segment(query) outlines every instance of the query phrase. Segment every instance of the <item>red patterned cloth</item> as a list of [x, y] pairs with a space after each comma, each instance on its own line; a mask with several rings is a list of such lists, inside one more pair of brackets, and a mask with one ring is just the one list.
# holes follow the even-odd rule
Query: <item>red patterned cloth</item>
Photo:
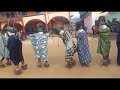
[[99, 27], [97, 26], [95, 26], [92, 28], [96, 31], [98, 31]]

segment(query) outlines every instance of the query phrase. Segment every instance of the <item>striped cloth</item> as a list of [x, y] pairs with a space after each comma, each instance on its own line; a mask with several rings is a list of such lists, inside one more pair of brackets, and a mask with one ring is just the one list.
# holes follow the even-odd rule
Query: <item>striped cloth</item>
[[65, 31], [63, 34], [63, 35], [62, 39], [64, 44], [65, 44], [66, 47], [65, 58], [66, 61], [69, 60], [69, 57], [74, 55], [75, 51], [77, 47], [74, 42], [73, 43], [72, 37], [68, 31]]

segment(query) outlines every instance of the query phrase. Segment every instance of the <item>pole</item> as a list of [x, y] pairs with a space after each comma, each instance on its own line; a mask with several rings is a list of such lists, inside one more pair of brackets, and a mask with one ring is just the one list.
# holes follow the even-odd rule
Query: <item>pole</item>
[[69, 11], [69, 16], [70, 28], [72, 26], [71, 23], [71, 18], [70, 13]]
[[8, 22], [7, 26], [9, 26], [9, 20], [8, 18]]
[[13, 28], [15, 24], [15, 18], [13, 22]]
[[47, 31], [48, 34], [48, 28], [47, 21], [47, 17], [48, 15], [46, 11], [44, 16], [45, 16], [46, 27]]
[[[51, 31], [53, 27], [51, 21], [50, 22], [50, 25]], [[54, 45], [53, 34], [53, 30], [52, 32], [52, 37], [53, 43]]]

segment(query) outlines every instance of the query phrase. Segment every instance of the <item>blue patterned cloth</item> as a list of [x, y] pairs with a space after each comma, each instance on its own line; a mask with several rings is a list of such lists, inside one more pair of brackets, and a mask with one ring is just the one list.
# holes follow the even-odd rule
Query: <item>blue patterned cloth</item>
[[0, 32], [0, 61], [4, 56], [4, 45], [3, 36]]
[[30, 34], [30, 35], [32, 46], [34, 50], [35, 59], [41, 59], [45, 61], [48, 61], [48, 38], [49, 34], [47, 33], [48, 34], [43, 34], [38, 33], [34, 34]]
[[120, 28], [117, 28], [116, 33], [117, 31], [117, 38], [116, 43], [118, 51], [117, 56], [117, 64], [119, 64], [120, 66]]
[[78, 56], [81, 64], [82, 62], [82, 64], [85, 63], [83, 64], [88, 64], [91, 60], [91, 55], [90, 54], [88, 40], [87, 35], [85, 31], [80, 32], [77, 36], [76, 35], [77, 41], [78, 55]]

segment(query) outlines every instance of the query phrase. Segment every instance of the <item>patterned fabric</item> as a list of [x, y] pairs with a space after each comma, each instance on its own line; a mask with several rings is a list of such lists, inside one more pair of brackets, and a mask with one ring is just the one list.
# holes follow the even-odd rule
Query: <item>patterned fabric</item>
[[120, 27], [119, 28], [118, 27], [116, 31], [117, 33], [117, 42], [119, 42], [120, 44]]
[[9, 51], [7, 47], [9, 37], [5, 34], [3, 38], [4, 40], [5, 47], [4, 48], [4, 52], [5, 56], [3, 57], [7, 58], [10, 58], [9, 53]]
[[38, 33], [34, 34], [30, 34], [30, 35], [32, 46], [34, 50], [35, 58], [37, 59], [41, 59], [45, 61], [49, 60], [48, 59], [48, 38], [49, 34], [47, 33], [48, 34], [43, 34]]
[[103, 55], [104, 56], [109, 55], [110, 47], [111, 42], [110, 35], [110, 30], [107, 26], [104, 30], [101, 26], [99, 29], [98, 45], [97, 53], [99, 53]]
[[67, 31], [66, 30], [63, 34], [63, 35], [62, 39], [64, 44], [65, 44], [66, 48], [65, 59], [66, 61], [69, 60], [69, 57], [74, 55], [76, 48], [77, 48], [75, 44], [72, 40], [72, 38], [69, 32]]
[[79, 59], [80, 63], [84, 64], [82, 63], [87, 64], [91, 61], [91, 57], [89, 47], [87, 35], [85, 31], [80, 32], [78, 31], [79, 32], [76, 37], [77, 38], [77, 42], [78, 54]]
[[117, 30], [117, 38], [116, 42], [118, 51], [117, 58], [117, 62], [120, 66], [120, 28], [117, 28], [116, 32]]
[[22, 43], [16, 35], [12, 35], [10, 36], [9, 37], [7, 47], [10, 52], [10, 59], [13, 63], [15, 65], [20, 65], [18, 64], [22, 61], [20, 60], [23, 60], [22, 45]]
[[0, 32], [0, 61], [4, 56], [4, 44], [3, 40], [3, 36]]
[[117, 64], [119, 64], [120, 66], [120, 43], [116, 43], [117, 45], [118, 52], [117, 57]]

